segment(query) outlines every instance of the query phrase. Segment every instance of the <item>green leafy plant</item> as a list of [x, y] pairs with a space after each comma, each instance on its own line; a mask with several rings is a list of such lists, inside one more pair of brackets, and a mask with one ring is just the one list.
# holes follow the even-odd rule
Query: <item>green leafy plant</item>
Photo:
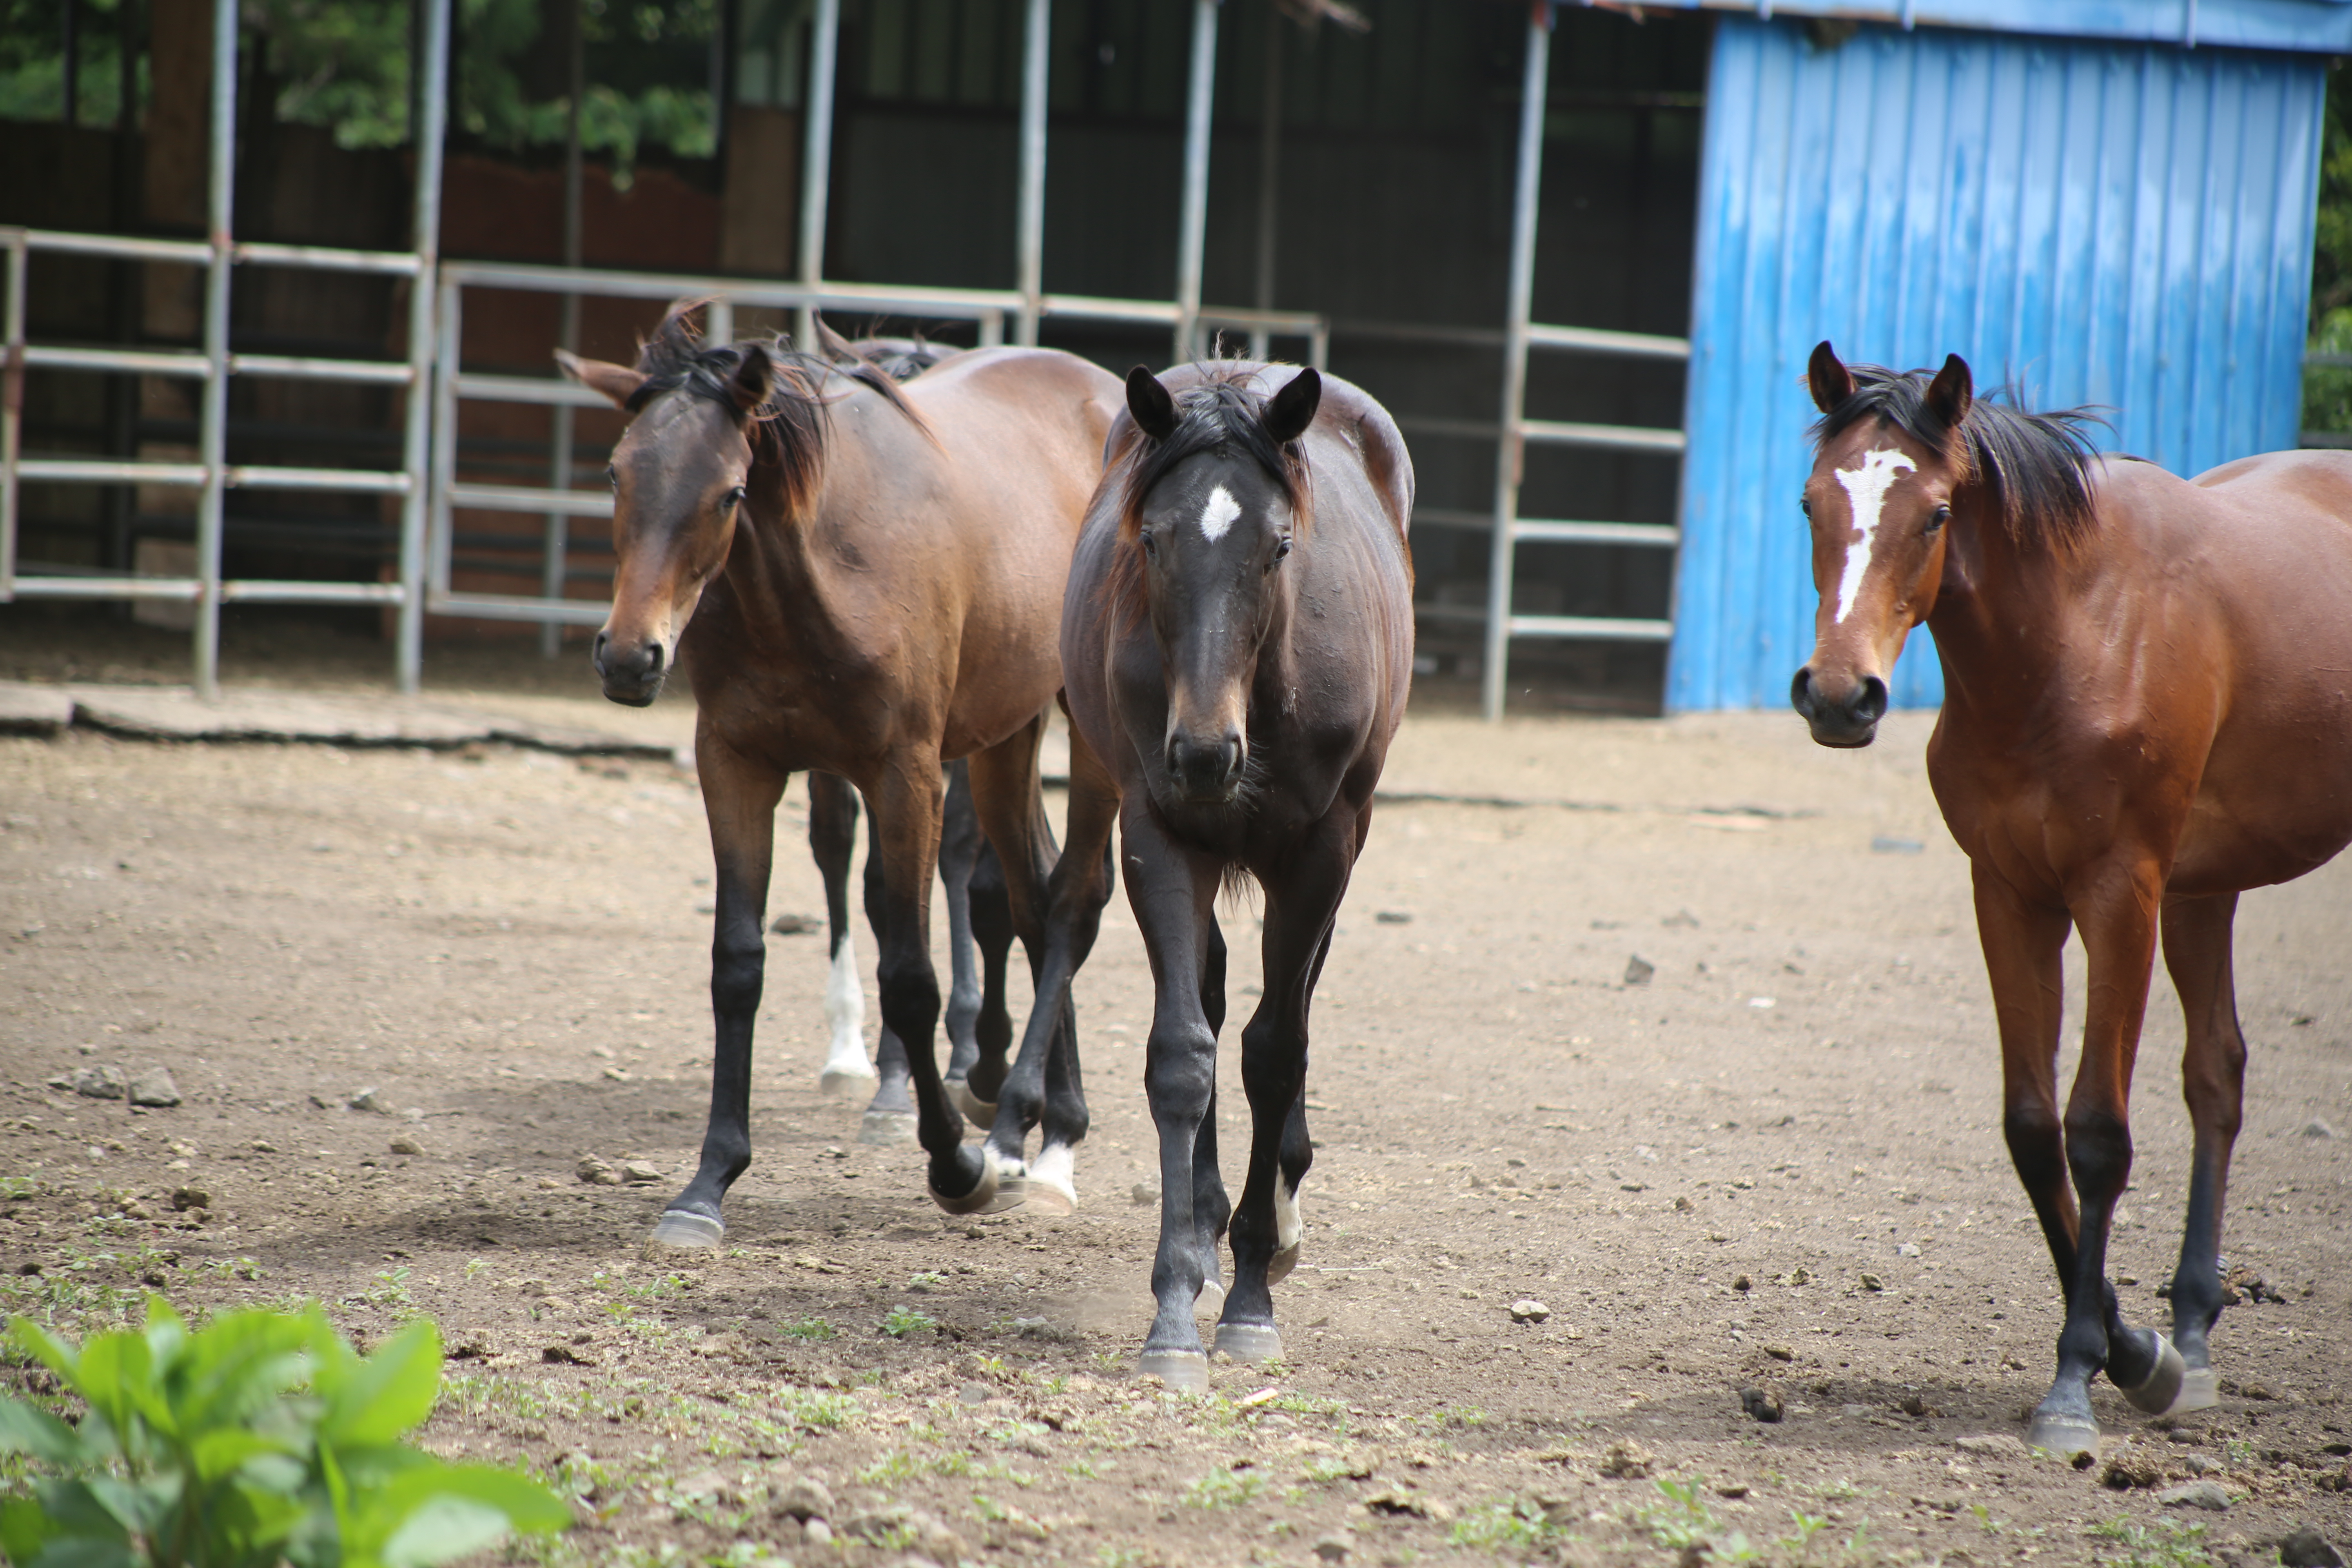
[[2121, 1518], [2091, 1528], [2086, 1532], [2093, 1537], [2116, 1542], [2124, 1549], [2121, 1555], [2105, 1559], [2115, 1568], [2210, 1568], [2212, 1561], [2207, 1550], [2207, 1525], [2184, 1524], [2162, 1518], [2150, 1523]]
[[1215, 1469], [1209, 1472], [1189, 1485], [1182, 1499], [1187, 1505], [1206, 1510], [1237, 1507], [1256, 1498], [1265, 1488], [1265, 1479], [1253, 1470]]
[[912, 1334], [929, 1331], [936, 1328], [937, 1321], [931, 1316], [902, 1304], [894, 1306], [879, 1326], [880, 1332], [890, 1337], [903, 1339]]
[[514, 1533], [553, 1533], [572, 1523], [568, 1505], [532, 1479], [495, 1467], [449, 1465], [407, 1446], [401, 1437], [429, 1416], [439, 1392], [441, 1355], [437, 1329], [422, 1320], [362, 1358], [315, 1308], [299, 1315], [253, 1310], [225, 1314], [194, 1332], [162, 1298], [150, 1298], [144, 1329], [90, 1335], [79, 1349], [24, 1318], [11, 1323], [11, 1341], [89, 1406], [77, 1426], [33, 1404], [0, 1398], [0, 1451], [22, 1454], [52, 1473], [0, 1506], [0, 1550], [16, 1568], [419, 1568], [484, 1549]]

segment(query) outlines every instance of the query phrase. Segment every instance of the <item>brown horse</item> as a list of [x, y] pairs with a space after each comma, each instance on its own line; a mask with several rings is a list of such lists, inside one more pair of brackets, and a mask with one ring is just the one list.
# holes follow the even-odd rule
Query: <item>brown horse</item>
[[[1825, 746], [1868, 745], [1886, 703], [1885, 679], [1912, 626], [1929, 624], [1946, 679], [1946, 700], [1927, 751], [1929, 775], [1950, 831], [1972, 861], [1975, 905], [2002, 1043], [2006, 1140], [2055, 1262], [2067, 1306], [2053, 1385], [2032, 1416], [2032, 1442], [2056, 1452], [2094, 1452], [2099, 1436], [2087, 1384], [2101, 1370], [2143, 1411], [2203, 1408], [2217, 1399], [2208, 1340], [2223, 1303], [2217, 1263], [2228, 1163], [2240, 1122], [2245, 1048], [2234, 1003], [2231, 929], [2239, 893], [2310, 872], [2352, 839], [2352, 457], [2305, 451], [2242, 458], [2186, 482], [2147, 462], [2096, 457], [2080, 434], [2083, 414], [2034, 415], [1973, 396], [1969, 367], [1956, 355], [1935, 375], [1843, 364], [1824, 342], [1811, 361], [1817, 458], [1805, 494], [1820, 603], [1816, 651], [1793, 682], [1792, 701]], [[2184, 1088], [2195, 1135], [2185, 1237], [2172, 1288], [2173, 1341], [2125, 1324], [2104, 1269], [2111, 1217], [2132, 1167], [2127, 1095], [2158, 941], [2187, 1015]], [[2062, 1118], [2055, 1095], [2065, 937], [2081, 931], [2089, 972], [2080, 1065]]]
[[[1152, 1284], [1158, 1305], [1141, 1365], [1176, 1386], [1204, 1386], [1207, 1366], [1192, 1316], [1197, 1298], [1215, 1298], [1218, 1240], [1231, 1217], [1235, 1272], [1216, 1333], [1216, 1348], [1250, 1361], [1280, 1353], [1269, 1287], [1296, 1263], [1301, 1241], [1297, 1192], [1311, 1161], [1304, 1100], [1310, 1002], [1353, 865], [1369, 832], [1374, 787], [1408, 695], [1412, 647], [1412, 565], [1404, 537], [1414, 491], [1411, 462], [1394, 422], [1367, 394], [1310, 369], [1226, 363], [1177, 368], [1162, 381], [1137, 368], [1072, 569], [1060, 639], [1073, 744], [1069, 843], [1055, 873], [1038, 1005], [1003, 1095], [990, 1158], [1012, 1161], [1007, 1112], [1036, 1105], [1039, 1025], [1090, 949], [1110, 887], [1106, 852], [1117, 821], [1129, 896], [1145, 941], [1157, 989], [1145, 1083], [1160, 1144], [1161, 1215]], [[1254, 876], [1265, 894], [1263, 999], [1241, 1038], [1253, 1136], [1240, 1210], [1230, 1211], [1217, 1164], [1214, 1104], [1215, 1039], [1223, 1021], [1225, 950], [1213, 909], [1221, 884]]]
[[[967, 353], [901, 387], [871, 365], [845, 366], [760, 343], [703, 346], [677, 307], [630, 367], [569, 359], [566, 369], [634, 416], [613, 456], [617, 563], [613, 609], [593, 647], [607, 697], [645, 704], [682, 659], [698, 700], [696, 752], [718, 870], [711, 990], [717, 1037], [710, 1116], [698, 1173], [660, 1219], [654, 1240], [690, 1247], [718, 1244], [724, 1193], [749, 1163], [749, 1063], [764, 960], [761, 916], [772, 862], [774, 810], [793, 770], [824, 770], [854, 783], [875, 816], [883, 865], [879, 987], [882, 1021], [907, 1047], [932, 1196], [952, 1213], [1006, 1205], [943, 1088], [932, 1045], [941, 1001], [929, 951], [929, 893], [941, 827], [942, 758], [966, 757], [977, 819], [1003, 865], [1013, 922], [1033, 954], [1041, 951], [1045, 886], [1055, 858], [1038, 786], [1044, 710], [1061, 683], [1054, 639], [1070, 550], [1100, 464], [1101, 440], [1116, 410], [1117, 381], [1075, 356], [1045, 350]], [[1087, 1129], [1067, 999], [1045, 1028], [1035, 1069], [1052, 1089], [1043, 1110], [1047, 1145], [1067, 1151]]]

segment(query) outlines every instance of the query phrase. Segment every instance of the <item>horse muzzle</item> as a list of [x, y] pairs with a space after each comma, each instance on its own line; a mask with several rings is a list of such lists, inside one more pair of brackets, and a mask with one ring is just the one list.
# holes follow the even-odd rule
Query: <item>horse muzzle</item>
[[1792, 680], [1790, 693], [1791, 707], [1807, 721], [1812, 738], [1821, 745], [1843, 749], [1864, 748], [1874, 741], [1876, 726], [1888, 708], [1888, 694], [1885, 681], [1877, 676], [1865, 676], [1843, 694], [1832, 695], [1815, 678], [1811, 666], [1800, 669]]
[[1164, 760], [1169, 782], [1179, 798], [1194, 805], [1228, 805], [1238, 793], [1246, 757], [1246, 745], [1239, 732], [1229, 730], [1223, 734], [1202, 741], [1180, 731], [1169, 737]]
[[600, 630], [595, 637], [592, 659], [607, 698], [618, 703], [639, 707], [649, 706], [660, 694], [670, 663], [667, 648], [659, 638], [627, 643], [614, 638], [609, 630]]

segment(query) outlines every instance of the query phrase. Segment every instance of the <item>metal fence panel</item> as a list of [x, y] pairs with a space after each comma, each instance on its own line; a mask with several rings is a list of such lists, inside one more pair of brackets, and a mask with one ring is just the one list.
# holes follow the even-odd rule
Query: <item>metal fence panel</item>
[[[1677, 710], [1777, 706], [1813, 643], [1810, 544], [1795, 503], [1810, 467], [1803, 366], [1813, 343], [1828, 337], [1847, 358], [1908, 367], [1967, 357], [1981, 387], [2013, 379], [2036, 406], [2107, 405], [2115, 426], [2100, 442], [2189, 475], [2240, 456], [2296, 445], [2326, 62], [2318, 58], [1866, 26], [1838, 47], [1815, 47], [1797, 22], [1725, 18], [1717, 31], [1702, 169], [1680, 567], [1667, 700]], [[1895, 701], [1914, 708], [1941, 701], [1941, 675], [1925, 630], [1914, 637], [1893, 681]]]

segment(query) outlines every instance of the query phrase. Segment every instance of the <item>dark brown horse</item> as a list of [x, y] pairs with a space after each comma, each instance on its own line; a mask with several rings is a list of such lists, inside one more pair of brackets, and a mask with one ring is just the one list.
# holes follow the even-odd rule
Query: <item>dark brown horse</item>
[[[1218, 1279], [1217, 1245], [1231, 1215], [1235, 1271], [1216, 1332], [1216, 1348], [1250, 1361], [1280, 1353], [1269, 1287], [1297, 1262], [1301, 1240], [1297, 1192], [1311, 1161], [1304, 1102], [1310, 1003], [1342, 897], [1369, 830], [1374, 787], [1408, 695], [1412, 647], [1412, 565], [1404, 537], [1414, 491], [1411, 461], [1394, 422], [1371, 398], [1349, 384], [1287, 367], [1223, 363], [1179, 368], [1162, 380], [1137, 368], [1072, 569], [1060, 639], [1073, 744], [1069, 844], [1055, 872], [1038, 1006], [1003, 1094], [991, 1159], [1018, 1157], [998, 1141], [1049, 1089], [1032, 1068], [1048, 999], [1061, 998], [1092, 943], [1110, 886], [1105, 853], [1116, 820], [1128, 893], [1145, 941], [1157, 989], [1145, 1083], [1160, 1144], [1161, 1215], [1151, 1285], [1159, 1303], [1141, 1365], [1176, 1386], [1203, 1386], [1207, 1369], [1192, 1312]], [[1265, 894], [1263, 999], [1241, 1037], [1253, 1135], [1240, 1209], [1230, 1211], [1218, 1167], [1213, 1100], [1217, 1036], [1223, 1021], [1225, 951], [1213, 910], [1220, 886], [1253, 876]]]
[[[1054, 639], [1069, 555], [1116, 405], [1117, 382], [1076, 357], [1050, 351], [993, 350], [963, 354], [902, 387], [871, 366], [844, 366], [759, 343], [703, 346], [675, 309], [631, 367], [568, 360], [567, 369], [635, 416], [614, 450], [616, 569], [614, 605], [593, 654], [608, 698], [649, 702], [681, 659], [698, 699], [696, 753], [718, 868], [711, 991], [717, 1034], [711, 1110], [698, 1171], [656, 1226], [656, 1243], [716, 1246], [725, 1192], [749, 1163], [750, 1050], [763, 969], [762, 909], [771, 868], [774, 810], [793, 770], [822, 770], [853, 782], [875, 816], [883, 865], [879, 994], [884, 1024], [906, 1045], [932, 1195], [953, 1213], [1005, 1204], [978, 1151], [965, 1147], [932, 1050], [941, 999], [929, 952], [929, 892], [941, 828], [942, 759], [967, 757], [976, 816], [1003, 865], [1013, 922], [1034, 955], [1042, 950], [1045, 888], [1055, 857], [1038, 788], [1043, 712], [1061, 682]], [[1048, 1148], [1071, 1149], [1087, 1128], [1067, 1000], [1042, 1031], [1035, 1072], [1053, 1088], [1042, 1111]]]
[[[2032, 1442], [2056, 1452], [2095, 1451], [2099, 1436], [2087, 1384], [2101, 1370], [2142, 1410], [2200, 1409], [2217, 1399], [2208, 1340], [2223, 1303], [2217, 1260], [2229, 1159], [2240, 1124], [2245, 1047], [2234, 1005], [2231, 931], [2238, 894], [2315, 869], [2352, 837], [2352, 456], [2309, 451], [2247, 458], [2186, 482], [2148, 463], [2094, 455], [2075, 414], [2035, 415], [1973, 396], [1969, 367], [1956, 355], [1935, 375], [1843, 365], [1824, 342], [1810, 364], [1818, 458], [1805, 493], [1821, 604], [1813, 659], [1794, 679], [1792, 700], [1823, 745], [1868, 745], [1886, 703], [1885, 679], [1911, 626], [1928, 624], [1945, 673], [1946, 700], [1927, 754], [1930, 778], [1949, 828], [1972, 862], [1975, 903], [2002, 1043], [2006, 1140], [2055, 1261], [2067, 1305], [2053, 1386], [2032, 1416]], [[2125, 1324], [2104, 1269], [2111, 1217], [2132, 1167], [2128, 1092], [2158, 940], [2187, 1016], [2184, 1088], [2195, 1135], [2185, 1237], [2171, 1291], [2174, 1341]], [[2081, 1061], [2062, 1117], [2055, 1088], [2065, 937], [2080, 931], [2089, 970]]]

